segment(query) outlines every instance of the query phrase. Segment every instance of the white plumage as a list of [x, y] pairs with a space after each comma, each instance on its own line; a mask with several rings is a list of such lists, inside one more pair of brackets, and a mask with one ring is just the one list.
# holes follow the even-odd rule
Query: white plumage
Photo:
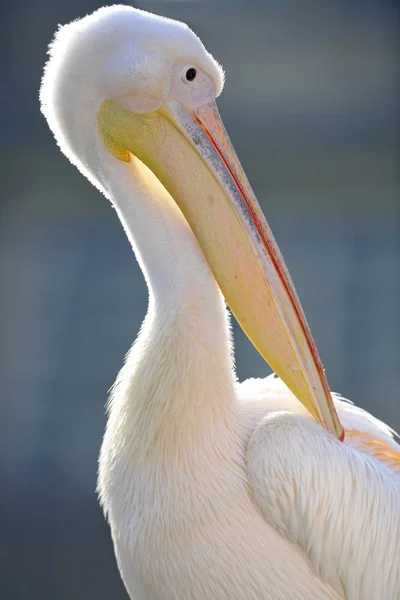
[[[253, 429], [247, 449], [247, 467], [255, 497], [267, 518], [286, 536], [306, 549], [311, 559], [314, 571], [320, 573], [344, 598], [397, 598], [400, 590], [400, 572], [398, 568], [400, 496], [400, 446], [394, 441], [390, 428], [363, 410], [340, 398], [335, 397], [335, 404], [346, 431], [346, 443], [341, 445], [304, 413], [304, 409], [279, 379], [268, 378], [264, 380], [251, 380], [244, 382], [244, 393], [249, 402], [258, 397], [266, 413]], [[274, 448], [281, 446], [284, 440], [285, 452], [275, 452]]]
[[[220, 171], [209, 181], [188, 146], [184, 156], [178, 153], [168, 168], [168, 160], [180, 131], [188, 138], [184, 117], [201, 114], [204, 100], [220, 92], [223, 82], [222, 71], [188, 27], [132, 8], [116, 6], [101, 10], [61, 29], [53, 43], [41, 90], [42, 110], [64, 154], [112, 201], [131, 242], [149, 288], [149, 311], [111, 394], [108, 421], [100, 456], [98, 490], [110, 525], [119, 569], [132, 600], [303, 600], [308, 599], [395, 600], [400, 597], [400, 448], [388, 427], [364, 411], [335, 396], [334, 402], [347, 436], [344, 444], [320, 426], [278, 377], [236, 383], [227, 309], [213, 273], [230, 302], [237, 302], [233, 285], [237, 278], [245, 296], [248, 282], [233, 271], [243, 255], [224, 265], [233, 278], [227, 282], [214, 265], [221, 259], [206, 242], [214, 227], [213, 218], [202, 231], [200, 221], [212, 212], [217, 197], [216, 178], [220, 172], [227, 199], [235, 198], [225, 173], [204, 140], [195, 147], [211, 170], [216, 164]], [[146, 150], [156, 140], [159, 115], [164, 115], [172, 97], [180, 102], [176, 130], [162, 129], [161, 164], [147, 159]], [[191, 217], [196, 177], [203, 178], [204, 213]], [[166, 175], [178, 176], [180, 160], [190, 172], [190, 180], [175, 189]], [[222, 230], [227, 226], [224, 242], [235, 251], [233, 221], [217, 223]], [[120, 142], [130, 128], [120, 124], [127, 118], [138, 152], [131, 151], [132, 141]], [[194, 67], [198, 74], [195, 86], [188, 87], [184, 74]], [[185, 194], [191, 197], [190, 206], [175, 204]], [[219, 152], [220, 162], [238, 168]], [[194, 145], [200, 135], [192, 122]], [[252, 198], [246, 188], [240, 198]]]

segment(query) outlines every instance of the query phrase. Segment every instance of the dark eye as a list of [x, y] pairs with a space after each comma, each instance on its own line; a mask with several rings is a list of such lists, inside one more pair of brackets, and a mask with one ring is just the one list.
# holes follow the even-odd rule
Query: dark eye
[[197, 73], [196, 69], [192, 67], [193, 68], [189, 68], [186, 72], [186, 77], [187, 81], [191, 82], [192, 81], [195, 79]]

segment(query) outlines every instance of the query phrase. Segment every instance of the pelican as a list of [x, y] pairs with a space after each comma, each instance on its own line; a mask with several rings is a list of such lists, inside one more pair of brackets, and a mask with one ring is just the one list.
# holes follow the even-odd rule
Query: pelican
[[[224, 84], [223, 70], [187, 25], [126, 6], [111, 6], [62, 27], [53, 40], [41, 87], [41, 108], [62, 152], [113, 203], [150, 290], [148, 311], [139, 334], [114, 385], [108, 404], [108, 420], [99, 459], [98, 493], [110, 527], [119, 570], [131, 600], [307, 600], [311, 599], [390, 600], [400, 599], [400, 448], [389, 427], [331, 392], [296, 292], [274, 239], [226, 133], [215, 104]], [[276, 372], [274, 376], [237, 383], [226, 303], [255, 347]]]

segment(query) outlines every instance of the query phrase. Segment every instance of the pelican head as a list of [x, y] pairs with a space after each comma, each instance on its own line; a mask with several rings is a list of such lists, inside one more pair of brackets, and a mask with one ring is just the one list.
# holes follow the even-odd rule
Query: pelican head
[[41, 89], [42, 110], [63, 152], [109, 198], [108, 180], [101, 167], [105, 161], [126, 170], [132, 160], [146, 167], [148, 184], [157, 180], [177, 205], [188, 223], [231, 310], [248, 337], [264, 358], [315, 418], [338, 437], [342, 437], [342, 429], [336, 414], [322, 366], [298, 298], [280, 252], [221, 121], [215, 102], [223, 87], [224, 77], [222, 69], [205, 48], [197, 36], [184, 24], [129, 7], [115, 6], [101, 9], [91, 15], [64, 27], [58, 33], [52, 46]]

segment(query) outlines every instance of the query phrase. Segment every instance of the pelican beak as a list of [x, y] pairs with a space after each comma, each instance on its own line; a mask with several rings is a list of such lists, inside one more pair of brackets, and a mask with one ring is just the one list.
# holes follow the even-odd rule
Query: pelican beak
[[231, 311], [250, 340], [274, 371], [315, 418], [338, 438], [343, 439], [344, 433], [335, 409], [320, 359], [295, 289], [276, 242], [236, 155], [214, 102], [190, 111], [173, 99], [158, 111], [145, 115], [136, 114], [107, 99], [101, 107], [98, 119], [100, 132], [107, 147], [118, 159], [129, 161], [134, 155], [151, 170], [181, 209], [199, 244]]

